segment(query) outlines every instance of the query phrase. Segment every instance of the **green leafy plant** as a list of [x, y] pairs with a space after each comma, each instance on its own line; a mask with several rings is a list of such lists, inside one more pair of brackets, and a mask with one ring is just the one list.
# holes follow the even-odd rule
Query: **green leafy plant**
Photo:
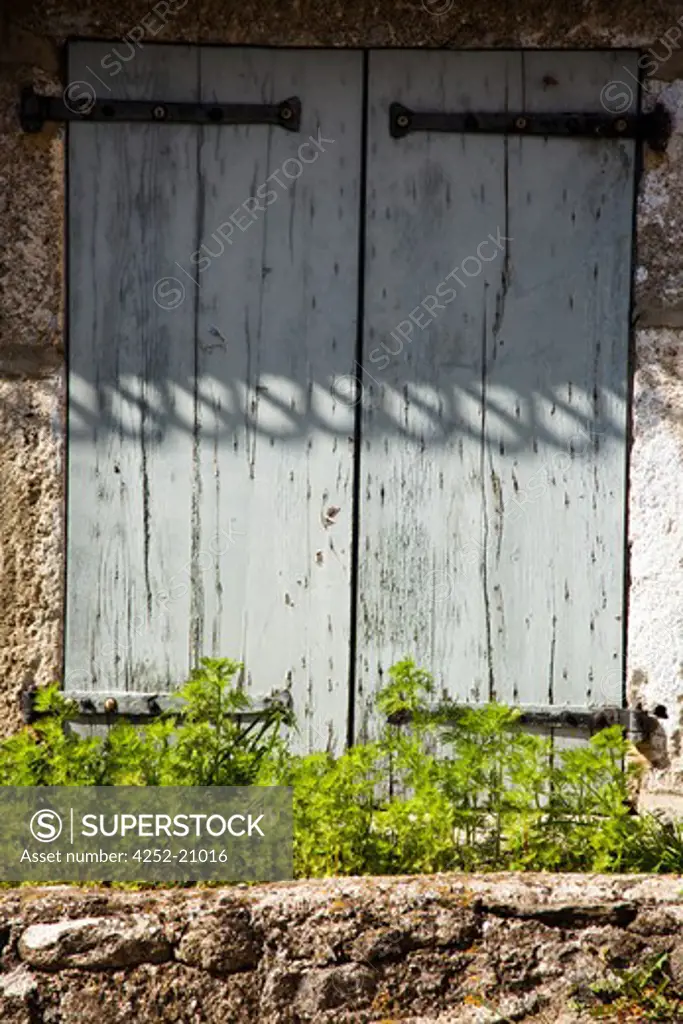
[[638, 1022], [651, 1021], [676, 1023], [681, 1020], [683, 1012], [683, 999], [676, 989], [668, 970], [668, 953], [662, 953], [638, 968], [618, 971], [611, 978], [592, 984], [576, 1003], [586, 1005], [589, 1013], [594, 1019]]
[[627, 744], [619, 726], [601, 731], [583, 746], [552, 753], [549, 741], [520, 730], [519, 711], [494, 703], [477, 710], [437, 698], [432, 677], [408, 658], [395, 664], [375, 697], [375, 739], [338, 753], [294, 754], [289, 745], [296, 724], [285, 704], [275, 700], [257, 709], [240, 683], [242, 665], [229, 659], [203, 659], [179, 693], [182, 712], [166, 712], [144, 727], [120, 722], [103, 738], [82, 738], [70, 726], [77, 710], [54, 685], [38, 692], [38, 721], [0, 744], [0, 785], [288, 785], [293, 791], [295, 872], [298, 876], [411, 873], [452, 870], [655, 871], [680, 872], [683, 868], [683, 827], [652, 815], [634, 816], [628, 800], [632, 769], [624, 769]]
[[34, 725], [22, 730], [0, 744], [0, 785], [39, 786], [98, 785], [105, 784], [106, 766], [100, 741], [96, 739], [86, 739], [69, 733], [68, 723], [76, 714], [77, 708], [53, 685], [37, 691], [35, 702], [36, 710], [41, 716]]
[[247, 693], [235, 683], [242, 666], [233, 660], [204, 658], [177, 696], [183, 704], [182, 716], [170, 710], [142, 728], [122, 721], [111, 728], [106, 738], [82, 738], [68, 728], [78, 709], [53, 685], [36, 693], [36, 710], [40, 716], [33, 725], [0, 744], [0, 784], [9, 785], [137, 785], [232, 786], [256, 784], [264, 765], [284, 750], [281, 728], [295, 725], [291, 712], [278, 700], [256, 710]]
[[372, 826], [375, 810], [374, 791], [378, 778], [377, 750], [373, 745], [352, 748], [336, 758], [323, 753], [288, 758], [273, 781], [278, 784], [293, 786], [294, 830], [294, 858], [296, 874], [309, 877], [358, 873], [359, 866], [372, 862]]

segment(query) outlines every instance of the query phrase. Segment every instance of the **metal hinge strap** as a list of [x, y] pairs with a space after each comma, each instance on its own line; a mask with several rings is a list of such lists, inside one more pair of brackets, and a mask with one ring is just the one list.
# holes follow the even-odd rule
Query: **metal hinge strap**
[[[653, 721], [647, 713], [637, 709], [614, 706], [589, 707], [559, 706], [525, 706], [514, 707], [520, 712], [518, 725], [574, 730], [593, 734], [613, 725], [619, 725], [623, 727], [632, 741], [638, 742], [652, 731]], [[471, 709], [481, 710], [490, 705], [484, 704], [464, 704], [448, 706], [448, 717], [442, 718], [443, 724], [455, 724], [461, 715]], [[401, 725], [408, 724], [413, 716], [408, 712], [398, 712], [387, 717], [388, 724]], [[441, 711], [437, 708], [433, 708], [434, 714], [441, 718]]]
[[414, 132], [439, 132], [469, 134], [509, 134], [535, 136], [577, 136], [601, 139], [614, 138], [631, 138], [646, 141], [653, 150], [664, 151], [671, 132], [671, 116], [663, 104], [657, 104], [653, 110], [643, 114], [563, 113], [533, 113], [521, 112], [475, 113], [467, 111], [455, 113], [414, 111], [398, 103], [391, 103], [389, 111], [389, 132], [396, 140]]
[[46, 122], [74, 121], [83, 123], [96, 122], [122, 123], [127, 122], [169, 124], [222, 125], [241, 125], [262, 124], [277, 125], [289, 131], [300, 131], [301, 103], [298, 97], [291, 97], [277, 104], [232, 104], [213, 102], [206, 103], [99, 99], [86, 93], [81, 99], [67, 102], [64, 98], [37, 94], [30, 85], [22, 90], [20, 104], [20, 122], [25, 132], [39, 132]]
[[[182, 715], [183, 701], [167, 693], [124, 692], [116, 691], [76, 691], [66, 690], [63, 694], [66, 699], [74, 701], [77, 707], [77, 716], [92, 721], [99, 719], [110, 722], [118, 715], [134, 719], [154, 718], [165, 712], [175, 712]], [[277, 703], [290, 712], [293, 705], [291, 694], [287, 690], [275, 692], [269, 696], [253, 698], [249, 709], [235, 714], [236, 718], [250, 718], [260, 714]], [[22, 712], [24, 720], [29, 724], [39, 718], [41, 714], [35, 710], [36, 687], [30, 687], [22, 693]]]

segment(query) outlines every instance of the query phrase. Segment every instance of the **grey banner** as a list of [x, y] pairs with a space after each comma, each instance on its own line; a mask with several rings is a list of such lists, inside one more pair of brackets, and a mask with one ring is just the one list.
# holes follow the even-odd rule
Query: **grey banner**
[[285, 787], [0, 787], [0, 881], [137, 881], [164, 882], [209, 880], [224, 881], [263, 881], [292, 879], [292, 790]]

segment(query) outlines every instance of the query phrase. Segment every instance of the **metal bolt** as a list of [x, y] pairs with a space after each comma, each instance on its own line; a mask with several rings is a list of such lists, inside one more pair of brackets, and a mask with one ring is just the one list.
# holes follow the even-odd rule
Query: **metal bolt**
[[152, 114], [153, 118], [157, 120], [161, 120], [165, 119], [167, 115], [167, 111], [165, 106], [161, 105], [155, 105], [152, 110]]
[[293, 114], [292, 108], [285, 104], [282, 104], [280, 111], [280, 115], [281, 119], [287, 121], [291, 119]]
[[410, 122], [408, 115], [402, 114], [397, 116], [396, 122], [399, 127], [403, 128], [408, 127]]
[[622, 132], [627, 128], [627, 123], [624, 119], [620, 119], [615, 122], [615, 130], [618, 132]]
[[115, 698], [109, 696], [104, 702], [104, 709], [106, 713], [115, 713], [118, 708], [118, 704]]
[[523, 117], [518, 117], [515, 122], [515, 126], [519, 129], [523, 129], [527, 127], [527, 119]]

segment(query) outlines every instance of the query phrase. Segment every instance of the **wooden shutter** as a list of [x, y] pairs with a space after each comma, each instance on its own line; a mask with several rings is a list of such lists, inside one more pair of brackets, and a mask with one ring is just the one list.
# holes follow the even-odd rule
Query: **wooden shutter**
[[635, 144], [631, 141], [415, 132], [397, 140], [388, 133], [389, 106], [396, 101], [415, 111], [600, 112], [604, 86], [637, 70], [633, 54], [378, 52], [370, 55], [364, 349], [358, 632], [359, 723], [367, 718], [369, 696], [390, 665], [407, 652], [434, 673], [439, 684], [461, 701], [583, 706], [622, 702], [622, 635], [629, 316]]
[[[354, 410], [334, 382], [355, 372], [362, 85], [361, 54], [150, 46], [135, 54], [121, 74], [103, 76], [110, 98], [273, 104], [297, 95], [303, 104], [300, 133], [264, 125], [72, 124], [69, 129], [69, 424], [66, 688], [73, 690], [160, 692], [179, 685], [199, 655], [230, 655], [248, 665], [247, 684], [257, 696], [289, 684], [307, 745], [318, 747], [345, 739], [348, 698], [349, 599]], [[69, 48], [69, 79], [91, 81], [112, 45], [80, 42]], [[262, 197], [262, 212], [242, 203], [255, 195]], [[303, 165], [298, 148], [312, 138], [320, 144], [307, 146]]]

